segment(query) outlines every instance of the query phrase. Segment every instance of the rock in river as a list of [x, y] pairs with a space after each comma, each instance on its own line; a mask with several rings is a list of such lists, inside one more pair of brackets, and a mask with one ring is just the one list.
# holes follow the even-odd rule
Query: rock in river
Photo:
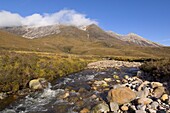
[[118, 87], [120, 88], [112, 89], [108, 92], [108, 97], [107, 98], [109, 102], [115, 102], [119, 104], [120, 105], [131, 102], [133, 100], [136, 98], [136, 94], [130, 89], [126, 87]]
[[101, 103], [99, 104], [94, 107], [93, 108], [91, 112], [92, 113], [106, 113], [110, 111], [109, 108], [109, 106], [105, 103]]
[[39, 90], [44, 88], [47, 87], [47, 81], [43, 78], [37, 78], [39, 79], [34, 79], [29, 82], [29, 87], [34, 90]]

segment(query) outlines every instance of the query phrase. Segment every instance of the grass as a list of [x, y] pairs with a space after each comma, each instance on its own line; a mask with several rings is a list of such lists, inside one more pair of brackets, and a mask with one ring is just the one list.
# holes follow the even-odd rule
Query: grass
[[162, 59], [160, 60], [153, 61], [147, 62], [146, 62], [139, 68], [142, 70], [146, 73], [147, 73], [148, 76], [151, 77], [152, 80], [161, 81], [167, 81], [165, 82], [169, 81], [170, 83], [170, 59]]
[[45, 78], [49, 81], [51, 81], [62, 76], [79, 71], [85, 68], [88, 62], [90, 62], [96, 59], [82, 57], [82, 58], [77, 56], [65, 55], [48, 54], [38, 53], [26, 53], [18, 52], [20, 53], [14, 52], [2, 52], [1, 50], [0, 55], [0, 92], [8, 92], [13, 93], [17, 92], [17, 91], [28, 87], [28, 84], [30, 80], [37, 78]]

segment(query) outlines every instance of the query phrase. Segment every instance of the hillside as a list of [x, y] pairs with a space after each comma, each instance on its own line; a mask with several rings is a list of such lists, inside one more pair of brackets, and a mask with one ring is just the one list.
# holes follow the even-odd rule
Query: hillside
[[[44, 32], [40, 32], [36, 31], [36, 32], [41, 34], [42, 38], [35, 38], [31, 39], [23, 38], [22, 35], [23, 32], [16, 31], [12, 33], [6, 32], [4, 29], [0, 31], [0, 48], [3, 49], [31, 51], [53, 52], [63, 54], [68, 54], [89, 55], [97, 55], [106, 56], [110, 56], [137, 57], [170, 57], [170, 48], [168, 47], [148, 47], [140, 46], [117, 39], [115, 36], [111, 36], [96, 25], [90, 25], [84, 29], [80, 29], [76, 27], [72, 26], [59, 26], [59, 28], [60, 32], [55, 33], [48, 35], [42, 35], [43, 33], [47, 34]], [[43, 28], [39, 28], [40, 31], [44, 30]], [[45, 30], [49, 27], [48, 25]]]

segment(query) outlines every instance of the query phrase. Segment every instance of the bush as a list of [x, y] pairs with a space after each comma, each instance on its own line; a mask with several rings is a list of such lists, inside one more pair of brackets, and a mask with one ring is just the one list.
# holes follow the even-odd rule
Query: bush
[[152, 79], [159, 80], [168, 81], [170, 77], [170, 59], [163, 59], [165, 60], [154, 61], [146, 62], [142, 65], [141, 65], [140, 69], [147, 73], [148, 74], [154, 78]]

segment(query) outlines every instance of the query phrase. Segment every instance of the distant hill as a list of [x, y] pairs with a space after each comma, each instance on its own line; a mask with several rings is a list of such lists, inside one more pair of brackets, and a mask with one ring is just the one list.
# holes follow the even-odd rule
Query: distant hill
[[119, 56], [123, 56], [146, 57], [170, 57], [170, 48], [168, 47], [164, 47], [160, 45], [153, 42], [151, 42], [140, 37], [137, 37], [132, 34], [127, 35], [127, 39], [131, 40], [128, 38], [131, 37], [136, 41], [126, 41], [125, 38], [124, 40], [125, 36], [121, 39], [120, 39], [119, 35], [111, 35], [110, 33], [106, 32], [99, 27], [95, 25], [85, 26], [81, 28], [78, 28], [74, 26], [66, 26], [62, 25], [58, 26], [54, 25], [55, 26], [35, 27], [29, 27], [25, 26], [19, 27], [15, 27], [1, 28], [0, 33], [0, 49], [18, 50], [41, 51], [47, 52], [64, 53], [68, 54], [91, 55], [100, 55], [104, 56], [108, 55]]
[[111, 36], [112, 36], [116, 38], [126, 42], [130, 44], [135, 44], [139, 46], [152, 47], [162, 47], [163, 45], [158, 44], [154, 42], [148, 40], [136, 34], [132, 33], [130, 33], [126, 35], [122, 35], [115, 33], [111, 31], [106, 32]]

